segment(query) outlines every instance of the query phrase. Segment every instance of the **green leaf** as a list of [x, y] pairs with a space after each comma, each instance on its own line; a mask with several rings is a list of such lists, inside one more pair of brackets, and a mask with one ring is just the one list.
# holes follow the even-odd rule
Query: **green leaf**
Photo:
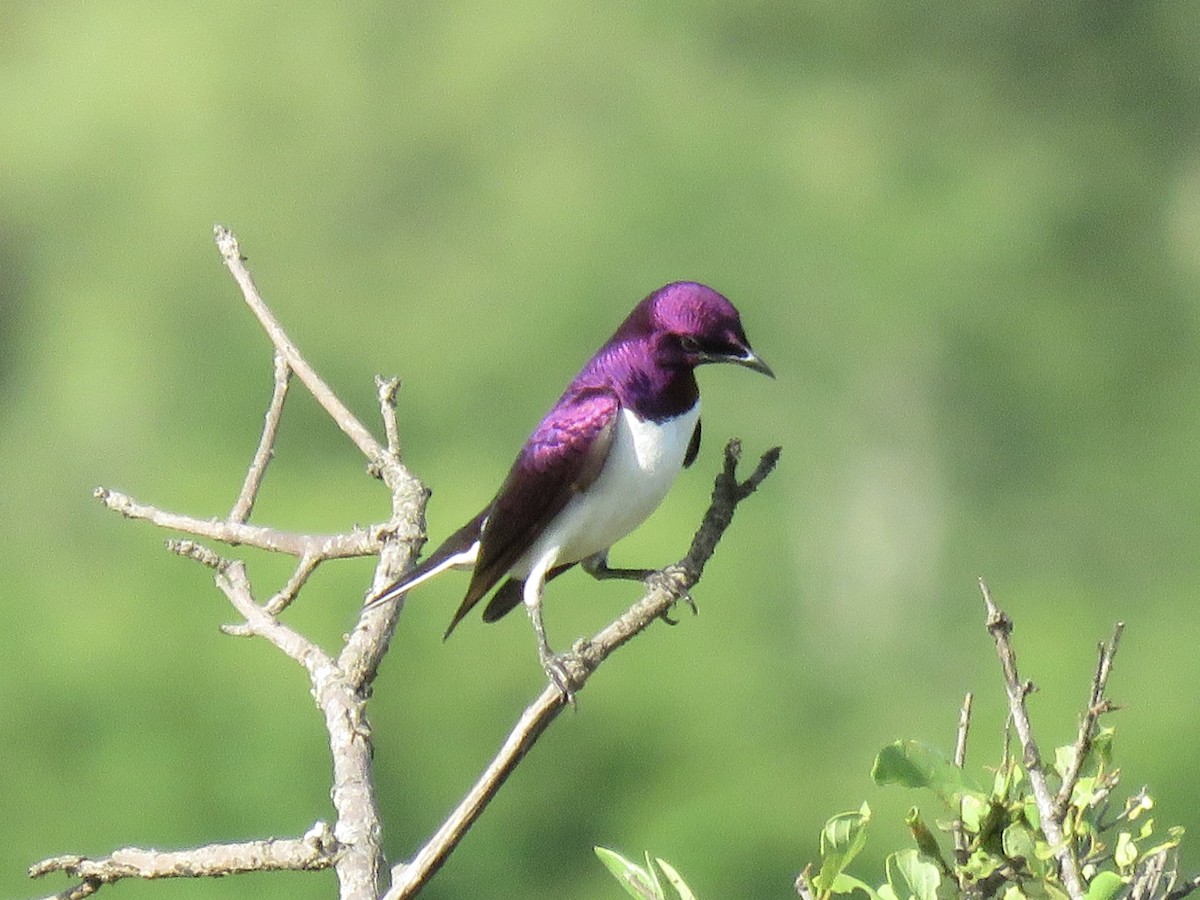
[[830, 818], [822, 829], [820, 837], [820, 851], [822, 862], [820, 871], [814, 880], [814, 886], [819, 893], [831, 892], [836, 879], [863, 848], [866, 838], [866, 827], [870, 820], [870, 808], [865, 802], [859, 811], [841, 813]]
[[1153, 809], [1154, 805], [1153, 798], [1143, 792], [1126, 800], [1126, 810], [1128, 817], [1131, 821], [1135, 820], [1143, 813]]
[[967, 793], [961, 800], [961, 817], [964, 827], [969, 834], [979, 834], [983, 819], [990, 808], [990, 804], [982, 797]]
[[949, 874], [951, 870], [944, 857], [934, 835], [921, 817], [918, 808], [914, 806], [910, 808], [909, 812], [905, 819], [905, 823], [908, 827], [921, 854], [938, 864], [943, 873]]
[[1100, 728], [1092, 740], [1091, 753], [1097, 755], [1103, 768], [1110, 768], [1112, 759], [1112, 747], [1116, 729], [1112, 726], [1105, 726]]
[[1151, 817], [1144, 822], [1137, 836], [1137, 840], [1144, 840], [1149, 837], [1151, 837], [1153, 833], [1154, 819]]
[[1044, 877], [1046, 868], [1043, 858], [1037, 851], [1035, 838], [1026, 824], [1022, 822], [1013, 822], [1004, 829], [1002, 840], [1003, 853], [1010, 860], [1022, 860], [1031, 873], [1039, 878]]
[[1069, 770], [1077, 757], [1077, 749], [1073, 744], [1057, 747], [1055, 751], [1055, 760], [1054, 767], [1061, 778], [1065, 778]]
[[1107, 795], [1107, 790], [1098, 791], [1098, 779], [1093, 776], [1079, 778], [1072, 791], [1070, 804], [1081, 809], [1089, 808], [1094, 805]]
[[937, 866], [923, 857], [916, 849], [907, 849], [890, 855], [887, 859], [886, 868], [888, 883], [898, 900], [937, 900], [937, 889], [941, 882], [941, 873]]
[[600, 860], [624, 888], [629, 895], [640, 900], [666, 900], [655, 876], [633, 863], [614, 851], [597, 846], [593, 849]]
[[964, 793], [981, 793], [980, 789], [941, 751], [918, 741], [897, 741], [881, 749], [876, 758], [870, 774], [878, 785], [898, 784], [912, 788], [930, 788], [948, 805], [954, 806]]
[[963, 867], [964, 871], [970, 876], [972, 880], [977, 882], [992, 875], [1005, 861], [996, 856], [981, 849], [976, 849], [971, 853]]
[[1085, 900], [1112, 900], [1125, 886], [1125, 881], [1116, 873], [1109, 871], [1102, 871], [1093, 878], [1089, 885], [1085, 894]]
[[656, 896], [661, 897], [665, 897], [665, 893], [658, 877], [658, 873], [652, 860], [649, 851], [645, 851], [646, 871], [653, 881], [653, 886]]
[[1005, 855], [1010, 859], [1017, 859], [1028, 860], [1034, 857], [1034, 840], [1027, 827], [1023, 823], [1015, 822], [1004, 828], [1002, 844]]
[[1034, 798], [1031, 794], [1024, 802], [1022, 812], [1026, 820], [1036, 829], [1041, 830], [1041, 815]]
[[871, 900], [880, 900], [880, 895], [866, 883], [855, 877], [843, 872], [838, 875], [834, 881], [831, 893], [840, 895], [849, 894], [856, 890], [866, 893]]
[[664, 860], [660, 858], [656, 858], [656, 862], [666, 876], [667, 880], [675, 890], [679, 896], [680, 900], [696, 900], [695, 896], [674, 867]]
[[1173, 849], [1179, 845], [1184, 835], [1185, 829], [1181, 826], [1173, 826], [1168, 829], [1168, 839], [1152, 847], [1142, 851], [1141, 856], [1142, 860], [1148, 858], [1166, 850]]
[[1128, 832], [1120, 832], [1114, 852], [1114, 861], [1120, 869], [1131, 868], [1136, 861], [1138, 854], [1137, 846], [1132, 839], [1132, 835]]

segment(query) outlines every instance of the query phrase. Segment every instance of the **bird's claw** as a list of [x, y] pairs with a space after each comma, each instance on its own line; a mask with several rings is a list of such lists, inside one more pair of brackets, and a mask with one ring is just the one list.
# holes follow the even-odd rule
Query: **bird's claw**
[[563, 696], [566, 703], [574, 709], [576, 705], [575, 694], [572, 688], [572, 678], [567, 663], [567, 655], [548, 653], [540, 654], [542, 666], [549, 680]]
[[685, 602], [690, 609], [693, 615], [697, 615], [697, 606], [694, 599], [688, 590], [681, 587], [672, 576], [672, 570], [660, 570], [652, 572], [644, 581], [650, 588], [659, 588], [674, 595], [675, 599], [671, 607], [660, 614], [659, 618], [667, 624], [673, 626], [678, 624], [679, 620], [670, 615], [670, 611], [679, 600]]

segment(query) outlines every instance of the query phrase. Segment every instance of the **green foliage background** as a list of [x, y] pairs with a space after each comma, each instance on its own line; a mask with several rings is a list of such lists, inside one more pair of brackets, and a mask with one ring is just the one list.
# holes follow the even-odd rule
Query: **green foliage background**
[[[525, 763], [427, 896], [611, 897], [615, 888], [592, 854], [593, 843], [671, 859], [702, 897], [786, 897], [827, 816], [869, 798], [879, 824], [866, 855], [900, 845], [908, 796], [869, 785], [871, 759], [896, 736], [951, 746], [962, 691], [977, 690], [976, 758], [996, 758], [1004, 700], [974, 578], [984, 573], [1009, 613], [1047, 746], [1070, 737], [1100, 641], [1119, 617], [1130, 623], [1112, 685], [1126, 781], [1152, 784], [1162, 819], [1199, 831], [1196, 631], [1200, 244], [1200, 13], [1189, 3], [762, 2], [333, 4], [143, 3], [6, 3], [0, 13], [0, 438], [5, 538], [0, 545], [0, 897], [49, 893], [23, 877], [28, 863], [55, 853], [297, 834], [329, 813], [324, 735], [299, 671], [264, 645], [217, 634], [232, 613], [199, 566], [167, 556], [154, 529], [117, 520], [88, 497], [98, 482], [193, 515], [223, 515], [236, 495], [270, 391], [270, 354], [210, 244], [214, 220], [236, 229], [264, 293], [312, 360], [359, 413], [374, 420], [373, 373], [400, 374], [406, 459], [434, 490], [429, 529], [437, 541], [488, 498], [525, 435], [578, 366], [645, 292], [677, 277], [710, 281], [740, 305], [751, 340], [780, 375], [775, 384], [741, 371], [703, 371], [707, 444], [660, 514], [613, 555], [621, 564], [661, 564], [680, 555], [704, 506], [725, 437], [743, 436], [749, 455], [781, 442], [782, 467], [740, 514], [696, 595], [701, 615], [641, 637], [607, 667]], [[401, 858], [424, 839], [490, 754], [541, 680], [528, 627], [519, 617], [440, 636], [464, 583], [450, 576], [413, 597], [377, 687], [373, 715], [388, 851]], [[348, 443], [297, 390], [257, 520], [291, 528], [332, 530], [386, 516], [386, 499]], [[353, 621], [371, 567], [347, 562], [321, 571], [291, 618], [330, 646]], [[332, 874], [115, 887], [129, 898], [330, 897]], [[553, 585], [547, 620], [560, 645], [610, 619], [637, 591], [573, 576]], [[264, 592], [286, 571], [276, 560], [248, 557]]]

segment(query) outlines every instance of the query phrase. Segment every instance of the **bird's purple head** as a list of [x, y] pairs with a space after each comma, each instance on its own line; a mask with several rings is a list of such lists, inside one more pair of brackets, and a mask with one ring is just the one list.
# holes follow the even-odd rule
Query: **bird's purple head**
[[730, 301], [714, 289], [696, 282], [674, 282], [659, 289], [642, 301], [623, 327], [636, 329], [655, 338], [656, 356], [665, 364], [691, 367], [708, 363], [736, 363], [774, 377], [773, 372], [753, 351], [747, 339], [737, 310]]

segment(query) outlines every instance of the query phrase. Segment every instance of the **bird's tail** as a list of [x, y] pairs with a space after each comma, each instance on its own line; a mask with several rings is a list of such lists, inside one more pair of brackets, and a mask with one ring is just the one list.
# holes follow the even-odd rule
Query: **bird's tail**
[[489, 510], [485, 509], [451, 536], [432, 554], [422, 562], [404, 574], [400, 579], [367, 600], [365, 608], [372, 608], [401, 596], [410, 590], [448, 569], [468, 569], [474, 566], [479, 550], [479, 536]]

